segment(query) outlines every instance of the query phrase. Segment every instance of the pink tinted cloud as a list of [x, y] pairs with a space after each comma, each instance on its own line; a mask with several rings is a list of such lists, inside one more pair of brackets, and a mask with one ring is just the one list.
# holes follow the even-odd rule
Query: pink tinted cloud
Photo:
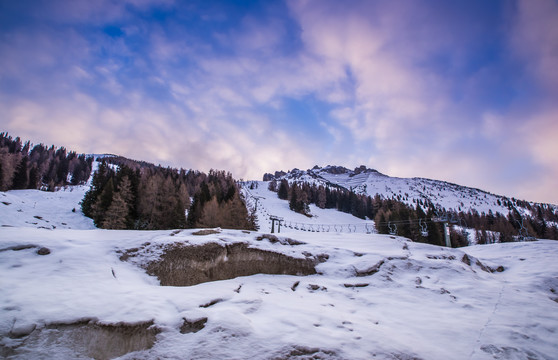
[[[442, 81], [427, 70], [417, 68], [414, 63], [399, 54], [415, 50], [417, 54], [423, 52], [422, 45], [416, 46], [408, 43], [404, 35], [407, 30], [397, 24], [405, 22], [408, 12], [390, 5], [386, 6], [371, 2], [353, 2], [351, 7], [346, 7], [337, 2], [318, 1], [290, 2], [302, 29], [302, 38], [310, 54], [330, 60], [340, 68], [348, 68], [354, 78], [353, 101], [349, 109], [345, 106], [333, 110], [331, 115], [343, 125], [349, 128], [356, 139], [362, 141], [374, 139], [380, 148], [394, 145], [393, 134], [397, 133], [398, 138], [405, 138], [407, 133], [437, 119], [434, 106], [444, 102], [444, 95], [440, 90]], [[335, 81], [340, 82], [348, 75], [343, 71]], [[393, 21], [400, 13], [399, 22]]]
[[517, 14], [512, 35], [512, 44], [513, 48], [520, 58], [524, 60], [527, 66], [527, 70], [536, 76], [539, 82], [549, 90], [555, 100], [558, 96], [558, 2], [551, 0], [519, 0], [517, 8]]

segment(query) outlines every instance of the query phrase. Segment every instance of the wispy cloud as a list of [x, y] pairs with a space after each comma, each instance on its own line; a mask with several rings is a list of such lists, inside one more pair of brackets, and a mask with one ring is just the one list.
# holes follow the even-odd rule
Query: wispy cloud
[[35, 3], [33, 7], [14, 3], [7, 6], [0, 30], [0, 123], [3, 129], [38, 142], [55, 143], [86, 152], [111, 152], [155, 162], [199, 169], [220, 168], [230, 170], [238, 177], [259, 178], [263, 172], [332, 163], [353, 166], [364, 164], [393, 175], [433, 177], [541, 201], [558, 202], [558, 190], [551, 184], [558, 174], [556, 136], [558, 83], [556, 5], [552, 0], [509, 3], [484, 1], [412, 3], [365, 1], [295, 1], [249, 4], [224, 2], [122, 1], [103, 0], [92, 5], [88, 1]]

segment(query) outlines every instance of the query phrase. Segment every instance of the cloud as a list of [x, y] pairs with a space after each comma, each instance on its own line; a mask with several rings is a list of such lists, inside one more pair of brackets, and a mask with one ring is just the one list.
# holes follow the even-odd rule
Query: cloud
[[[391, 175], [438, 178], [509, 194], [520, 194], [558, 200], [558, 194], [550, 194], [551, 177], [556, 174], [556, 149], [551, 141], [556, 135], [556, 51], [556, 4], [551, 1], [520, 2], [503, 17], [502, 5], [470, 2], [465, 5], [436, 0], [428, 5], [409, 2], [352, 1], [350, 6], [336, 1], [294, 1], [261, 5], [256, 10], [230, 3], [206, 6], [166, 1], [104, 1], [92, 7], [87, 1], [39, 3], [35, 10], [27, 8], [28, 22], [5, 27], [0, 41], [0, 76], [0, 111], [2, 128], [37, 142], [49, 142], [86, 152], [111, 152], [166, 165], [189, 167], [206, 171], [212, 168], [231, 170], [238, 177], [259, 179], [264, 172], [337, 163], [350, 167], [365, 164]], [[537, 191], [525, 190], [530, 170], [547, 185]], [[108, 25], [120, 29], [118, 37], [104, 31]], [[160, 14], [150, 19], [153, 8]]]
[[539, 82], [552, 92], [553, 96], [556, 97], [558, 90], [558, 68], [556, 65], [558, 61], [558, 24], [556, 20], [558, 17], [558, 2], [551, 0], [536, 0], [530, 1], [518, 0], [517, 15], [513, 30], [512, 46], [515, 51], [525, 62], [526, 70], [534, 74]]
[[[539, 135], [533, 134], [528, 142], [523, 140], [525, 128], [544, 128], [554, 133], [549, 123], [557, 120], [554, 112], [540, 117], [528, 96], [517, 96], [529, 75], [517, 69], [513, 55], [517, 53], [546, 88], [541, 95], [556, 97], [556, 51], [556, 2], [540, 1], [533, 7], [530, 2], [520, 2], [517, 18], [500, 15], [504, 10], [490, 5], [479, 9], [478, 3], [467, 6], [428, 6], [395, 3], [353, 2], [350, 7], [327, 1], [289, 2], [302, 30], [302, 38], [309, 55], [332, 61], [332, 68], [348, 68], [347, 72], [331, 82], [341, 82], [344, 76], [350, 77], [355, 89], [336, 104], [329, 114], [341, 126], [349, 130], [358, 145], [352, 154], [358, 159], [393, 175], [434, 177], [505, 193], [532, 195], [537, 199], [558, 200], [557, 194], [528, 191], [523, 188], [529, 177], [528, 172], [556, 174], [551, 142], [538, 141]], [[515, 26], [514, 53], [506, 53], [506, 35], [498, 29]], [[517, 79], [509, 80], [511, 70], [518, 70]], [[503, 59], [507, 54], [512, 60]]]

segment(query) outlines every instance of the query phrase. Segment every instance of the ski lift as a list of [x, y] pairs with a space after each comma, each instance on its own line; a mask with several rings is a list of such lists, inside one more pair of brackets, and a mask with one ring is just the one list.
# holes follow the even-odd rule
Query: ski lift
[[369, 229], [369, 224], [367, 223], [365, 224], [366, 232], [367, 234], [371, 234], [372, 232], [370, 228]]
[[516, 218], [516, 221], [519, 225], [520, 226], [518, 238], [518, 241], [522, 242], [527, 241], [534, 241], [535, 239], [534, 237], [529, 235], [528, 232], [528, 231], [524, 225], [523, 221], [523, 217], [521, 217], [521, 222], [519, 222]]
[[390, 221], [388, 224], [388, 226], [390, 235], [397, 235], [397, 225], [395, 224], [392, 225]]
[[354, 233], [355, 231], [355, 234], [357, 229], [356, 225], [351, 226], [354, 228], [352, 229]]
[[425, 221], [423, 224], [422, 219], [419, 219], [419, 223], [421, 235], [424, 237], [427, 237], [429, 234], [427, 227], [427, 225]]
[[340, 232], [339, 231], [337, 227], [337, 224], [334, 225], [334, 229], [336, 232]]
[[467, 230], [466, 231], [467, 225], [464, 219], [459, 218], [459, 225], [461, 228], [461, 233], [462, 237], [463, 237], [468, 240], [469, 234]]
[[330, 232], [331, 227], [329, 226], [331, 225], [327, 225], [327, 232]]

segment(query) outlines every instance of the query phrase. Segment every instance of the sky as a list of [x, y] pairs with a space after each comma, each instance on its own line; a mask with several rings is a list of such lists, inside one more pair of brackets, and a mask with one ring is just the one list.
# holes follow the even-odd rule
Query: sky
[[201, 170], [218, 169], [230, 171], [238, 179], [261, 179], [262, 173], [332, 164], [353, 168], [362, 164], [391, 176], [439, 179], [531, 201], [558, 203], [558, 0], [378, 1], [374, 0], [212, 1], [136, 0], [15, 1], [0, 0], [0, 130], [34, 143], [54, 144], [82, 153], [111, 153], [168, 166]]

